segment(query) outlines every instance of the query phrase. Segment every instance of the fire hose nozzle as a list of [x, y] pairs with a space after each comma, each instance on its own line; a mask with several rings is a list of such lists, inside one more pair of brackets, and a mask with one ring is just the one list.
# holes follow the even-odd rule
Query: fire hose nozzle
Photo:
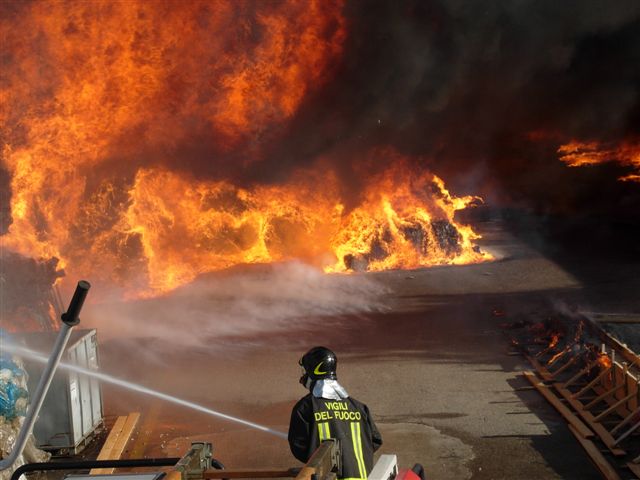
[[74, 326], [80, 323], [79, 314], [91, 286], [89, 282], [82, 280], [78, 282], [78, 283], [67, 312], [62, 314], [61, 318], [63, 322], [69, 326]]

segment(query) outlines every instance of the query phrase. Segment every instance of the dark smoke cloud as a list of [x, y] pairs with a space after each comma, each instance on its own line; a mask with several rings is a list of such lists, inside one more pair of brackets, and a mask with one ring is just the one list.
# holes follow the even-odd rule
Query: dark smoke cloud
[[[403, 2], [349, 2], [346, 11], [350, 24], [346, 54], [336, 80], [306, 104], [285, 139], [254, 174], [263, 178], [268, 171], [277, 178], [283, 166], [294, 166], [320, 152], [330, 152], [348, 179], [354, 159], [373, 146], [390, 145], [401, 152], [417, 157], [422, 164], [433, 168], [457, 189], [484, 194], [490, 201], [523, 204], [545, 210], [573, 210], [593, 208], [611, 210], [626, 204], [638, 205], [638, 186], [615, 181], [624, 170], [614, 165], [571, 170], [558, 161], [557, 146], [572, 139], [613, 141], [640, 136], [640, 3], [633, 1], [514, 2], [408, 1]], [[381, 157], [377, 165], [382, 168], [386, 161]]]

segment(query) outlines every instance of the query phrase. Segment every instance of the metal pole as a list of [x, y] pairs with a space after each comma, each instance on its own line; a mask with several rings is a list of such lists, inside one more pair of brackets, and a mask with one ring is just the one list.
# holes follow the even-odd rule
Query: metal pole
[[33, 397], [18, 437], [11, 453], [7, 458], [0, 460], [0, 471], [10, 468], [22, 453], [39, 413], [41, 407], [71, 333], [73, 327], [79, 323], [79, 318], [78, 316], [90, 287], [89, 283], [85, 281], [79, 281], [68, 310], [62, 317], [63, 324], [60, 330], [48, 362], [42, 375]]

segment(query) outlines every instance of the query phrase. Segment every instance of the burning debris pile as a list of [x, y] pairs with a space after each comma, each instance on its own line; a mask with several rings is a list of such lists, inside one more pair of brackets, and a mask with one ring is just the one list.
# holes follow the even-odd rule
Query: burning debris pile
[[[419, 223], [406, 225], [397, 230], [401, 238], [414, 248], [417, 254], [425, 258], [429, 258], [429, 252], [435, 250], [443, 252], [444, 256], [449, 258], [454, 259], [463, 253], [462, 242], [463, 238], [455, 225], [447, 220], [434, 220], [425, 224]], [[360, 272], [369, 270], [373, 266], [384, 262], [394, 251], [387, 246], [393, 242], [394, 236], [390, 228], [385, 228], [380, 237], [375, 237], [371, 242], [369, 251], [364, 253], [348, 253], [343, 258], [343, 264], [346, 269]], [[471, 249], [481, 257], [483, 253], [475, 246]]]
[[442, 179], [430, 174], [412, 174], [405, 164], [405, 169], [395, 169], [373, 178], [366, 190], [362, 204], [342, 219], [337, 231], [332, 237], [331, 248], [338, 260], [336, 264], [326, 267], [326, 271], [373, 271], [394, 268], [410, 268], [435, 265], [473, 263], [491, 259], [490, 255], [481, 251], [471, 242], [480, 237], [467, 226], [462, 225], [454, 219], [456, 211], [482, 203], [482, 199], [473, 196], [453, 197], [445, 187]]
[[55, 310], [56, 300], [53, 288], [54, 284], [64, 273], [57, 269], [58, 260], [54, 259], [40, 261], [7, 251], [3, 251], [0, 260], [0, 311], [0, 327], [12, 331], [41, 331], [54, 329]]
[[[372, 152], [390, 159], [391, 167], [362, 179], [362, 192], [356, 197], [355, 206], [348, 207], [337, 173], [321, 165], [298, 171], [286, 185], [257, 185], [251, 191], [224, 181], [193, 180], [178, 173], [165, 170], [141, 169], [127, 193], [122, 186], [111, 185], [78, 211], [71, 222], [74, 236], [60, 230], [49, 236], [39, 236], [38, 245], [34, 247], [31, 222], [14, 222], [6, 239], [8, 247], [24, 252], [43, 251], [60, 252], [65, 270], [78, 271], [109, 284], [126, 285], [140, 298], [170, 291], [195, 279], [198, 275], [239, 264], [264, 263], [301, 259], [328, 272], [369, 271], [450, 264], [478, 263], [492, 258], [473, 244], [479, 236], [469, 227], [461, 224], [454, 218], [457, 211], [480, 204], [483, 200], [474, 196], [455, 197], [446, 189], [442, 180], [429, 172], [416, 171], [406, 159], [392, 150]], [[83, 248], [89, 251], [79, 255], [74, 243], [78, 239], [85, 241]]]
[[[574, 316], [555, 315], [542, 322], [535, 323], [526, 320], [503, 325], [514, 347], [528, 359], [535, 371], [524, 372], [525, 377], [558, 411], [570, 425], [570, 429], [587, 451], [606, 478], [618, 478], [615, 469], [629, 468], [640, 478], [640, 375], [640, 357], [585, 318]], [[607, 456], [599, 452], [596, 442], [602, 443]]]

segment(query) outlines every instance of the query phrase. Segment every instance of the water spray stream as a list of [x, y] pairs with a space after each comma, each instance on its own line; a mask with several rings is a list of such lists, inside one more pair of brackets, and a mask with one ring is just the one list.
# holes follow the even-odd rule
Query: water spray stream
[[[287, 434], [249, 421], [222, 413], [197, 404], [130, 382], [123, 380], [101, 373], [67, 363], [61, 362], [58, 367], [64, 369], [98, 379], [103, 382], [112, 384], [161, 399], [176, 404], [204, 413], [247, 426], [251, 428], [259, 430], [281, 438], [287, 438]], [[4, 351], [26, 357], [45, 364], [49, 360], [45, 355], [27, 348], [3, 342], [2, 347]]]

